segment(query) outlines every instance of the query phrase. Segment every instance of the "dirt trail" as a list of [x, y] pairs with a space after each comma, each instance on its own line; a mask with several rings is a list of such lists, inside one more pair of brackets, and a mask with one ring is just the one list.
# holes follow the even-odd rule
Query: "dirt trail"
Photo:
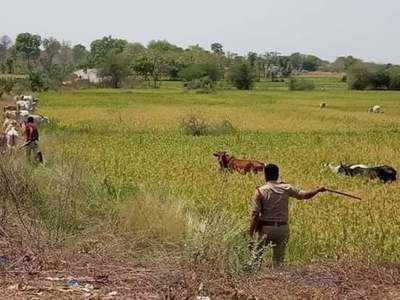
[[231, 276], [200, 268], [161, 266], [145, 268], [131, 263], [127, 263], [104, 257], [74, 253], [69, 254], [52, 252], [51, 255], [27, 253], [6, 257], [10, 260], [0, 270], [0, 297], [30, 298], [34, 297], [47, 298], [78, 298], [87, 297], [92, 298], [101, 297], [105, 299], [110, 298], [161, 299], [194, 299], [198, 296], [208, 296], [212, 299], [240, 299], [313, 298], [400, 298], [400, 265], [372, 266], [345, 264], [315, 265], [302, 268], [288, 268], [277, 271], [266, 270], [260, 274], [235, 278]]

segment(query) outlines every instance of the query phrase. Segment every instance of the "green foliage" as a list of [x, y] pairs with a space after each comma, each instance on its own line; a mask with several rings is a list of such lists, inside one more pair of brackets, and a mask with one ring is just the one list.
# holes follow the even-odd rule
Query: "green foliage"
[[3, 94], [5, 94], [9, 95], [13, 89], [14, 86], [16, 82], [16, 79], [6, 77], [2, 78], [0, 76], [0, 99], [2, 98]]
[[306, 55], [303, 60], [303, 69], [307, 71], [317, 71], [321, 63], [321, 60], [317, 57], [313, 55]]
[[400, 67], [396, 66], [394, 67], [390, 67], [386, 72], [386, 73], [389, 78], [389, 86], [388, 84], [389, 89], [394, 90], [400, 90]]
[[147, 49], [155, 51], [164, 52], [172, 51], [176, 51], [180, 52], [184, 50], [183, 49], [177, 46], [172, 44], [165, 40], [154, 40], [150, 41], [147, 47]]
[[75, 68], [80, 69], [78, 68], [83, 68], [87, 66], [89, 61], [88, 61], [90, 53], [87, 51], [86, 47], [80, 44], [78, 44], [74, 46], [72, 50], [73, 54], [73, 60]]
[[30, 90], [34, 92], [38, 92], [42, 91], [50, 89], [49, 88], [49, 81], [48, 77], [46, 77], [44, 73], [38, 72], [30, 72], [27, 79], [29, 83], [30, 87]]
[[212, 52], [219, 55], [223, 55], [224, 53], [222, 44], [215, 42], [216, 43], [212, 43], [210, 47]]
[[90, 46], [90, 64], [93, 66], [97, 66], [102, 64], [108, 57], [111, 53], [118, 54], [123, 52], [126, 48], [128, 44], [127, 40], [111, 38], [111, 36], [107, 36], [100, 39], [98, 39], [92, 42]]
[[215, 82], [221, 79], [222, 77], [222, 72], [219, 67], [215, 64], [211, 63], [207, 63], [203, 64], [193, 64], [188, 66], [180, 71], [178, 75], [182, 79], [187, 82], [190, 82], [196, 79], [201, 79], [205, 77], [208, 77], [210, 81]]
[[255, 77], [252, 69], [250, 65], [246, 62], [240, 61], [236, 61], [231, 67], [228, 74], [228, 78], [229, 80], [237, 89], [242, 90], [250, 90], [253, 86]]
[[99, 67], [99, 74], [106, 83], [108, 80], [113, 88], [119, 88], [123, 80], [128, 76], [130, 72], [129, 65], [129, 60], [125, 54], [121, 53], [117, 53], [111, 52]]
[[15, 43], [15, 48], [17, 52], [22, 54], [27, 60], [28, 64], [28, 68], [31, 68], [30, 64], [31, 60], [39, 57], [40, 53], [40, 47], [42, 43], [42, 38], [38, 35], [33, 35], [29, 33], [22, 33], [17, 36]]
[[400, 88], [399, 81], [399, 71], [400, 67], [394, 67], [390, 65], [380, 65], [369, 63], [357, 62], [352, 65], [349, 70], [347, 74], [348, 80], [348, 88], [357, 90], [374, 89], [391, 89], [395, 90]]
[[313, 90], [315, 89], [315, 85], [313, 81], [311, 79], [305, 78], [295, 77], [291, 77], [289, 81], [289, 90], [292, 91], [300, 91]]

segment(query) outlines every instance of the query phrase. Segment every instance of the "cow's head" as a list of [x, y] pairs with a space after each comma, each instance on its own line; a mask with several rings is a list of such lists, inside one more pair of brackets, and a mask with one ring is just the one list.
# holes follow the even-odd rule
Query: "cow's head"
[[341, 174], [345, 173], [345, 166], [342, 164], [340, 164], [336, 166], [330, 163], [327, 165], [332, 172], [336, 174]]
[[228, 169], [229, 155], [224, 151], [221, 151], [213, 153], [213, 156], [216, 157], [219, 163], [222, 170], [224, 170]]

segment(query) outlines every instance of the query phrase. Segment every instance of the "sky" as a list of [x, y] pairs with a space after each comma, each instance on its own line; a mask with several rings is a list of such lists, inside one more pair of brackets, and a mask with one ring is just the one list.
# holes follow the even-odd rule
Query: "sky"
[[224, 50], [241, 54], [251, 51], [257, 52], [276, 51], [286, 54], [297, 52], [313, 54], [332, 62], [337, 56], [350, 55], [369, 61], [400, 64], [400, 0], [249, 0], [146, 0], [63, 0], [13, 0], [2, 3], [0, 7], [0, 36], [6, 34], [14, 39], [17, 34], [23, 32], [35, 33], [45, 37], [53, 37], [62, 40], [89, 45], [92, 40], [108, 35], [146, 44], [152, 39], [165, 39], [172, 43], [185, 47], [189, 45], [197, 44], [208, 49], [211, 43], [219, 42], [224, 46]]

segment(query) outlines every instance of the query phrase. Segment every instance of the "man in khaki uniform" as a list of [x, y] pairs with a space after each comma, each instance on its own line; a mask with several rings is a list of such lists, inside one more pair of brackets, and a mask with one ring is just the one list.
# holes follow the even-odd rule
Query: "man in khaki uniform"
[[269, 164], [264, 169], [266, 184], [256, 189], [251, 205], [251, 221], [250, 234], [253, 239], [257, 232], [257, 241], [254, 248], [252, 268], [256, 262], [260, 268], [263, 251], [265, 246], [272, 243], [273, 255], [273, 266], [281, 266], [284, 262], [285, 251], [289, 235], [289, 231], [288, 222], [289, 218], [288, 201], [290, 197], [298, 199], [310, 199], [322, 192], [327, 191], [324, 187], [308, 192], [302, 191], [288, 184], [277, 181], [279, 177], [279, 169], [277, 165]]

